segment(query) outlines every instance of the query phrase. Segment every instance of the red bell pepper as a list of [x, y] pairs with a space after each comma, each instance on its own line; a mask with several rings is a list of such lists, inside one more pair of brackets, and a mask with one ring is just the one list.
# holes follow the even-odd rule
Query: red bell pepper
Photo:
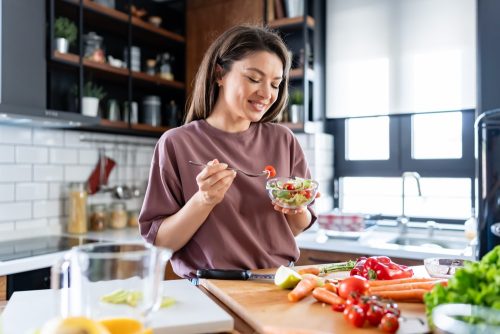
[[412, 277], [414, 271], [406, 266], [394, 263], [389, 257], [383, 256], [375, 256], [367, 258], [362, 257], [357, 260], [355, 267], [351, 270], [350, 275], [358, 275], [373, 280], [375, 279], [384, 280]]

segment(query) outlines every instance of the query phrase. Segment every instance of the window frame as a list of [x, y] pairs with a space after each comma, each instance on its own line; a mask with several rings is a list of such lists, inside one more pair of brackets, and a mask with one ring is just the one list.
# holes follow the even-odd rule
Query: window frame
[[[345, 125], [348, 118], [327, 119], [325, 131], [335, 136], [334, 147], [335, 171], [334, 169], [335, 203], [336, 208], [340, 204], [338, 187], [340, 178], [345, 177], [400, 177], [404, 171], [416, 171], [423, 177], [436, 177], [469, 178], [471, 183], [471, 205], [475, 207], [475, 168], [474, 145], [474, 131], [475, 109], [467, 109], [438, 112], [433, 113], [462, 112], [462, 157], [458, 159], [412, 159], [412, 152], [412, 114], [389, 115], [389, 148], [390, 156], [388, 160], [360, 160], [352, 161], [346, 160], [345, 147], [346, 142], [345, 133], [346, 129]], [[445, 219], [438, 220], [451, 223], [463, 223], [463, 220]], [[389, 216], [382, 218], [395, 218]], [[432, 216], [427, 218], [434, 219]]]

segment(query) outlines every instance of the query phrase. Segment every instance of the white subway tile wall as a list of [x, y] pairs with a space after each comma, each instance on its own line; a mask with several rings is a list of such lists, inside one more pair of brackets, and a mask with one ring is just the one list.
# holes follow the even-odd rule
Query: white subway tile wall
[[[80, 141], [81, 137], [108, 141], [141, 143], [146, 146], [104, 143], [106, 156], [112, 158], [117, 164], [111, 173], [108, 184], [112, 186], [123, 184], [134, 185], [145, 188], [149, 174], [149, 169], [156, 139], [139, 137], [105, 134], [98, 134], [81, 131], [46, 129], [0, 125], [0, 232], [8, 232], [12, 235], [18, 231], [24, 235], [29, 230], [53, 228], [65, 230], [67, 218], [67, 189], [70, 182], [85, 181], [96, 166], [98, 159], [98, 144]], [[321, 197], [316, 201], [316, 209], [320, 212], [330, 210], [333, 206], [332, 194], [330, 190], [333, 173], [333, 137], [325, 134], [310, 135], [306, 134], [296, 134], [305, 153], [314, 178], [320, 182]], [[109, 204], [115, 201], [108, 193], [89, 196], [88, 204], [102, 203]], [[128, 210], [139, 210], [142, 204], [142, 197], [125, 201]]]
[[[81, 137], [110, 141], [142, 143], [147, 146], [138, 146], [119, 144], [105, 144], [105, 154], [115, 160], [117, 164], [113, 170], [108, 184], [112, 186], [120, 184], [146, 186], [150, 162], [156, 139], [91, 133], [80, 131], [23, 127], [0, 125], [0, 232], [9, 232], [9, 238], [18, 231], [26, 235], [27, 231], [51, 228], [65, 230], [67, 219], [67, 189], [70, 182], [86, 181], [98, 162], [98, 144], [80, 141]], [[96, 203], [111, 204], [114, 200], [108, 193], [89, 196], [89, 205]], [[142, 204], [142, 198], [126, 200], [127, 210], [139, 210]], [[134, 155], [138, 157], [136, 166], [132, 163]]]

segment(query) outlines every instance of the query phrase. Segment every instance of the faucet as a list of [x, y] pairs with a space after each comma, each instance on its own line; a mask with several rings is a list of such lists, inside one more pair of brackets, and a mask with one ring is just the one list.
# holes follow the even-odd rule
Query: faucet
[[406, 234], [408, 230], [408, 226], [407, 225], [410, 219], [406, 216], [405, 211], [405, 200], [406, 196], [405, 191], [405, 182], [406, 178], [411, 177], [412, 177], [416, 180], [418, 193], [419, 196], [422, 196], [420, 182], [420, 175], [416, 172], [403, 172], [401, 176], [402, 180], [402, 211], [401, 216], [397, 218], [397, 224], [400, 230], [400, 235], [404, 235]]

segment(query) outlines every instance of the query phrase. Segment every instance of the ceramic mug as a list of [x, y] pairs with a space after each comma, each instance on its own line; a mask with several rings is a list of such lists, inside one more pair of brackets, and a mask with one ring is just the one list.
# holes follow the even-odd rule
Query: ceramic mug
[[[163, 297], [162, 284], [164, 277], [165, 267], [172, 254], [171, 250], [154, 246], [150, 244], [139, 242], [117, 243], [110, 242], [86, 244], [72, 248], [61, 260], [52, 267], [51, 284], [53, 289], [61, 289], [59, 307], [61, 317], [76, 316], [85, 316], [95, 319], [127, 317], [137, 319], [147, 326], [151, 313], [159, 309]], [[120, 303], [110, 303], [106, 296], [110, 296], [120, 291], [130, 294], [133, 300], [127, 299]]]

